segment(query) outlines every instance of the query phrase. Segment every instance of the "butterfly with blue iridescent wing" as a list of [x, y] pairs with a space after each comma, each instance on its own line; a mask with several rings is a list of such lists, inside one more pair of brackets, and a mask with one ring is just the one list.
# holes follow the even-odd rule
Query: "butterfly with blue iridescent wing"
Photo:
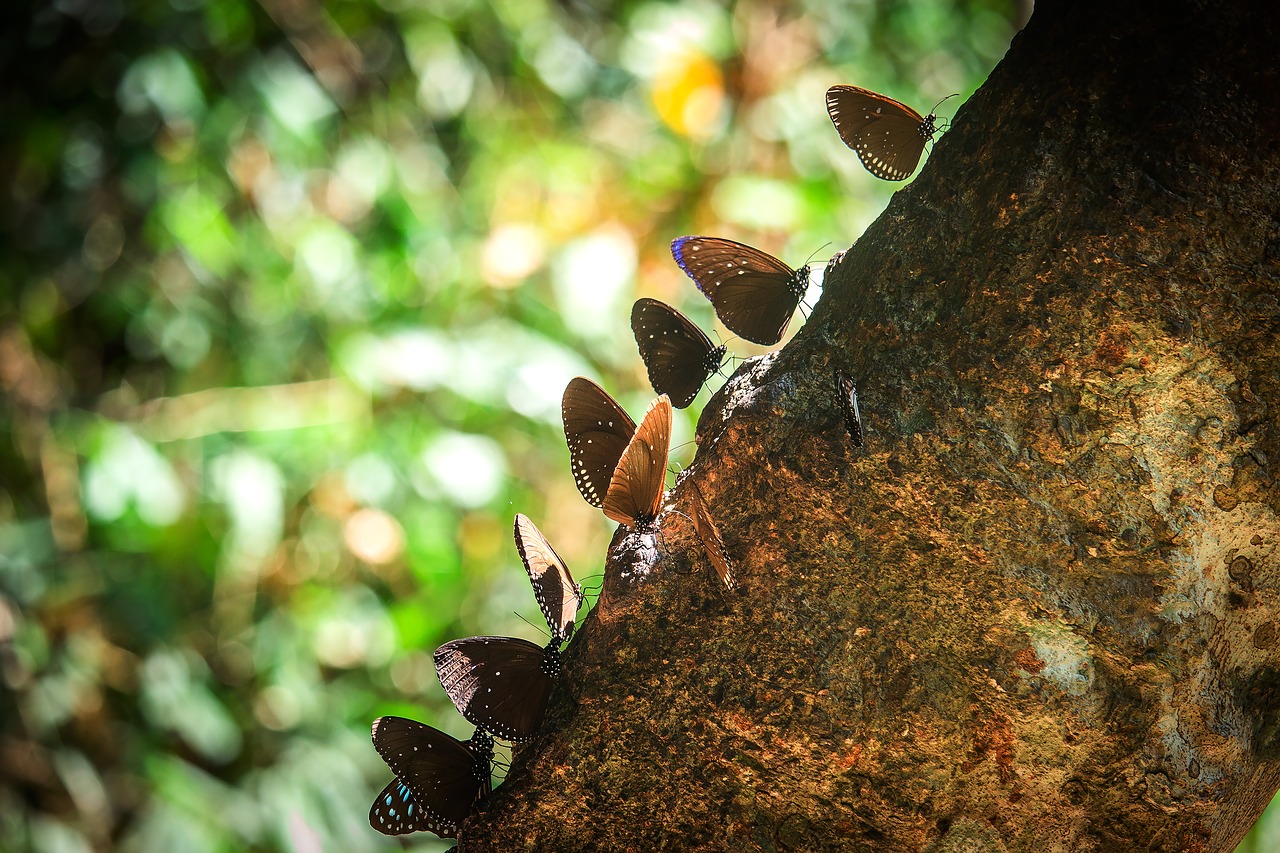
[[670, 243], [673, 259], [711, 302], [719, 318], [729, 330], [747, 340], [760, 345], [773, 345], [780, 341], [809, 284], [810, 268], [807, 264], [795, 270], [782, 261], [758, 249], [729, 239], [698, 236], [682, 236]]
[[492, 736], [477, 730], [470, 740], [463, 742], [422, 723], [395, 716], [385, 716], [373, 721], [371, 736], [376, 749], [396, 776], [376, 797], [368, 814], [371, 826], [386, 835], [400, 835], [420, 831], [430, 831], [443, 838], [453, 838], [477, 801], [491, 791]]

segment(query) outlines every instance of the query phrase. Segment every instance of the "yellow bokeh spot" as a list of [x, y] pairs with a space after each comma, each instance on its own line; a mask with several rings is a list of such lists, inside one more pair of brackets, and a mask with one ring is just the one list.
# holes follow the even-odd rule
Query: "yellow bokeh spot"
[[725, 98], [723, 78], [719, 68], [709, 57], [693, 48], [670, 52], [664, 57], [652, 82], [651, 97], [654, 109], [665, 124], [681, 135], [694, 140], [706, 140], [720, 127]]

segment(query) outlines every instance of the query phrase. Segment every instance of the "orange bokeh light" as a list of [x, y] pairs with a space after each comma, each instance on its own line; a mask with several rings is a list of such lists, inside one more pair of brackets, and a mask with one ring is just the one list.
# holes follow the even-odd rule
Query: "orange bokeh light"
[[652, 82], [651, 98], [654, 109], [665, 124], [681, 135], [694, 140], [708, 139], [721, 125], [725, 99], [723, 76], [718, 66], [705, 54], [692, 47], [666, 54]]

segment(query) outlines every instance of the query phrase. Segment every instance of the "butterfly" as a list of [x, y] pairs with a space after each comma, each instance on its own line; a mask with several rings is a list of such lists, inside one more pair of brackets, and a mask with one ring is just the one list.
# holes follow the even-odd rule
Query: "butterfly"
[[554, 636], [545, 648], [519, 638], [482, 636], [455, 640], [438, 647], [433, 656], [439, 678], [445, 691], [465, 719], [494, 736], [517, 743], [531, 739], [537, 731], [545, 714], [552, 688], [561, 671], [560, 639]]
[[883, 95], [850, 85], [836, 85], [827, 90], [826, 98], [829, 115], [846, 146], [854, 150], [865, 167], [876, 177], [890, 181], [906, 180], [915, 171], [926, 144], [937, 131], [935, 112], [923, 117], [912, 108]]
[[858, 401], [856, 384], [853, 379], [838, 369], [835, 374], [835, 387], [838, 407], [840, 408], [845, 426], [853, 442], [854, 446], [860, 448], [864, 447], [864, 434]]
[[571, 459], [571, 468], [577, 488], [588, 503], [596, 507], [601, 507], [619, 459], [636, 430], [636, 424], [627, 414], [602, 388], [586, 378], [578, 377], [569, 382], [562, 397], [562, 419]]
[[515, 517], [514, 534], [517, 548], [530, 580], [537, 601], [555, 640], [562, 643], [570, 638], [574, 630], [576, 613], [583, 601], [581, 586], [574, 581], [566, 565], [543, 534], [527, 516], [518, 513]]
[[698, 486], [690, 480], [692, 488], [690, 492], [695, 530], [712, 565], [716, 570], [723, 584], [729, 589], [734, 589], [734, 578], [727, 551], [718, 528], [707, 509]]
[[639, 427], [624, 451], [614, 471], [603, 505], [604, 514], [612, 520], [632, 528], [646, 529], [652, 526], [659, 514], [663, 498], [672, 424], [672, 404], [666, 395], [661, 395], [651, 403]]
[[718, 370], [727, 351], [725, 345], [715, 346], [699, 328], [674, 308], [655, 299], [643, 298], [633, 304], [631, 323], [634, 335], [651, 384], [657, 393], [669, 396], [674, 407], [685, 408], [690, 404], [710, 375]]
[[727, 239], [684, 235], [671, 243], [672, 257], [712, 303], [719, 318], [729, 330], [749, 341], [764, 345], [773, 345], [780, 341], [796, 308], [807, 289], [810, 269], [807, 264], [796, 271], [773, 256], [747, 245]]
[[445, 838], [456, 838], [459, 826], [469, 815], [476, 801], [490, 792], [493, 738], [478, 729], [469, 741], [462, 742], [430, 726], [401, 717], [385, 716], [373, 721], [372, 738], [375, 748], [396, 776], [375, 798], [369, 813], [370, 826], [387, 835], [397, 835], [426, 830]]

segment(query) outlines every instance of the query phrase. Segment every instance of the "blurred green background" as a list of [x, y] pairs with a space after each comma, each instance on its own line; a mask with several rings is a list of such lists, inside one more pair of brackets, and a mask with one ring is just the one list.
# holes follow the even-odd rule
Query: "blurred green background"
[[[5, 10], [0, 28], [0, 252], [0, 850], [364, 850], [398, 845], [367, 827], [370, 799], [391, 776], [369, 744], [369, 722], [385, 712], [416, 717], [465, 738], [469, 731], [440, 690], [429, 655], [444, 640], [481, 632], [538, 638], [541, 621], [510, 538], [512, 514], [529, 513], [588, 585], [613, 527], [576, 494], [559, 423], [559, 393], [574, 374], [595, 377], [638, 417], [650, 394], [628, 327], [629, 304], [640, 294], [675, 302], [708, 328], [713, 313], [668, 257], [669, 239], [688, 232], [738, 237], [798, 264], [849, 245], [897, 188], [869, 177], [831, 128], [822, 97], [829, 84], [852, 81], [925, 108], [952, 91], [968, 97], [999, 59], [1029, 10], [1012, 0], [829, 3], [717, 3], [344, 0], [61, 0]], [[677, 442], [688, 439], [702, 397], [677, 423]], [[410, 840], [422, 850], [446, 846], [422, 834]]]

